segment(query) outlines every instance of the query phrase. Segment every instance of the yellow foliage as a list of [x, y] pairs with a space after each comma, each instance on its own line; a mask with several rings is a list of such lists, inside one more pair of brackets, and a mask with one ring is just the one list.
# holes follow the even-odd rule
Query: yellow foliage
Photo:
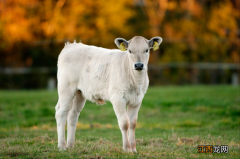
[[240, 56], [239, 52], [235, 51], [232, 51], [231, 54], [232, 61], [236, 63], [240, 63]]
[[238, 28], [234, 12], [235, 9], [234, 9], [229, 1], [225, 3], [223, 3], [219, 6], [221, 7], [215, 7], [212, 11], [212, 13], [208, 24], [208, 28], [212, 31], [216, 32], [220, 37], [226, 37], [226, 29], [230, 30], [230, 37], [234, 37], [236, 34]]
[[65, 39], [74, 40], [77, 36], [83, 41], [93, 39], [94, 37], [105, 38], [113, 38], [112, 30], [120, 34], [127, 34], [131, 31], [126, 26], [126, 22], [134, 15], [134, 11], [129, 8], [133, 4], [127, 0], [116, 1], [112, 0], [105, 1], [105, 0], [92, 1], [86, 0], [73, 0], [69, 1], [63, 0], [54, 1], [50, 0], [45, 0], [41, 1], [37, 0], [28, 0], [30, 1], [22, 0], [9, 0], [5, 1], [0, 1], [0, 8], [1, 12], [0, 17], [0, 33], [2, 33], [2, 37], [8, 46], [20, 41], [31, 42], [44, 39], [53, 39], [61, 40]]
[[186, 10], [190, 13], [187, 13], [195, 16], [200, 16], [202, 11], [201, 6], [199, 5], [200, 4], [195, 1], [197, 0], [183, 0], [185, 1], [180, 1], [180, 5], [182, 9]]
[[[137, 0], [132, 1], [126, 0], [117, 1], [113, 0], [99, 0], [95, 1], [83, 0], [4, 0], [0, 2], [0, 41], [0, 50], [6, 53], [0, 62], [12, 63], [16, 63], [22, 60], [21, 66], [31, 67], [36, 59], [27, 56], [22, 59], [22, 55], [28, 46], [27, 45], [18, 50], [15, 50], [16, 46], [24, 44], [34, 44], [40, 41], [58, 41], [62, 42], [66, 40], [72, 41], [76, 39], [81, 42], [110, 48], [114, 46], [113, 40], [117, 37], [123, 37], [128, 38], [131, 36], [140, 35], [149, 38], [156, 36], [161, 36], [171, 45], [162, 45], [161, 62], [184, 61], [194, 62], [199, 61], [221, 61], [234, 62], [238, 63], [240, 57], [238, 52], [240, 46], [238, 34], [239, 26], [239, 5], [237, 5], [238, 0], [217, 2], [213, 1], [209, 4], [206, 2], [200, 2], [196, 0], [183, 0], [179, 1], [161, 0], [156, 1], [152, 0], [147, 0], [143, 1]], [[159, 57], [150, 56], [150, 62], [153, 58], [156, 63]], [[14, 51], [14, 54], [10, 54]]]
[[171, 1], [167, 3], [169, 4], [167, 5], [168, 9], [168, 10], [172, 10], [176, 9], [177, 6], [177, 2], [175, 1]]

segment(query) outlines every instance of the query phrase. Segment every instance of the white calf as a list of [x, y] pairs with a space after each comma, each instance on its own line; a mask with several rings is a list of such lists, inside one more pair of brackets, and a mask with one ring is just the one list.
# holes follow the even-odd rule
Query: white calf
[[[152, 48], [156, 50], [162, 41], [161, 37], [155, 37], [150, 40], [137, 36], [128, 41], [124, 39], [120, 38], [115, 39], [115, 43], [122, 51], [117, 49], [111, 50], [98, 47], [85, 45], [81, 43], [66, 44], [59, 56], [58, 63], [58, 72], [57, 76], [58, 80], [58, 89], [59, 99], [56, 108], [56, 115], [58, 138], [58, 146], [60, 150], [65, 150], [66, 148], [70, 148], [74, 147], [76, 126], [78, 121], [78, 117], [85, 104], [86, 100], [87, 99], [98, 104], [104, 104], [106, 100], [112, 103], [122, 133], [123, 145], [123, 151], [136, 152], [135, 129], [137, 122], [138, 113], [145, 93], [148, 87], [149, 83], [147, 72], [147, 66], [149, 58], [149, 51]], [[65, 124], [67, 120], [67, 146], [65, 139]], [[129, 138], [128, 135], [128, 129], [129, 131]]]

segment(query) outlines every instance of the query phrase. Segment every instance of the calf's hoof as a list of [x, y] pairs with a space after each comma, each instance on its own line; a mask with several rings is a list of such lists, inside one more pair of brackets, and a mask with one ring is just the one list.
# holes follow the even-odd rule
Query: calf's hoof
[[65, 143], [58, 144], [59, 151], [63, 151], [66, 150], [66, 143], [64, 142]]
[[131, 147], [125, 147], [124, 146], [123, 151], [128, 152], [132, 152], [132, 151]]
[[132, 152], [132, 150], [130, 149], [123, 149], [124, 152]]
[[65, 151], [66, 149], [66, 147], [58, 147], [59, 149], [59, 151]]
[[74, 148], [74, 143], [67, 143], [67, 149], [71, 149]]
[[137, 153], [136, 149], [132, 151], [134, 152], [132, 153]]

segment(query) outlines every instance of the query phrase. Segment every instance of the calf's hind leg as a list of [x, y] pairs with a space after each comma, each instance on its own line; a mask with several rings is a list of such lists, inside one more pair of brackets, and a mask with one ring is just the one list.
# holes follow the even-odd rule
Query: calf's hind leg
[[71, 109], [68, 114], [67, 125], [67, 148], [72, 148], [74, 147], [75, 139], [75, 133], [78, 120], [79, 115], [85, 104], [86, 100], [82, 95], [80, 91], [77, 91], [75, 96], [73, 100], [73, 104]]
[[58, 140], [58, 146], [59, 150], [66, 150], [65, 132], [65, 126], [67, 118], [67, 115], [70, 108], [72, 104], [72, 101], [76, 91], [73, 89], [71, 89], [67, 86], [69, 85], [59, 85], [62, 86], [58, 88], [58, 90], [59, 98], [58, 103], [56, 107], [56, 112], [55, 116], [57, 124]]

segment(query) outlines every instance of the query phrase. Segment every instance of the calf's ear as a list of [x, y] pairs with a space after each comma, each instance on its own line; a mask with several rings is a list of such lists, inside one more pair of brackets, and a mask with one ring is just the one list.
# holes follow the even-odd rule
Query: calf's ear
[[161, 44], [162, 40], [162, 38], [160, 37], [155, 37], [149, 40], [148, 41], [150, 50], [152, 47], [154, 51], [158, 49], [160, 44]]
[[128, 47], [128, 41], [124, 40], [126, 39], [120, 38], [116, 38], [115, 41], [114, 41], [118, 48], [122, 51], [126, 51]]

